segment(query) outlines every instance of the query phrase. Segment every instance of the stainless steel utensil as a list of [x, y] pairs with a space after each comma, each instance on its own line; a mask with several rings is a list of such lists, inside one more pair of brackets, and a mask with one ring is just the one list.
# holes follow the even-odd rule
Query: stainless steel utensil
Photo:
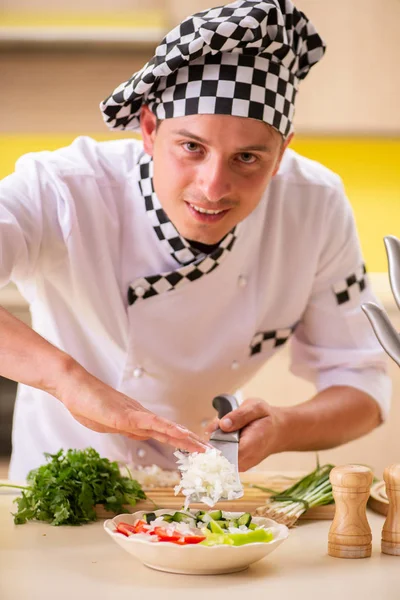
[[[384, 310], [374, 303], [369, 302], [362, 305], [362, 309], [367, 316], [374, 330], [376, 336], [383, 348], [392, 359], [400, 366], [400, 336], [390, 321], [388, 315]], [[388, 259], [390, 284], [396, 304], [400, 309], [400, 239], [393, 236], [386, 236], [384, 240]]]
[[[237, 431], [226, 433], [219, 428], [211, 434], [209, 442], [217, 449], [220, 450], [222, 454], [229, 462], [235, 466], [237, 478], [237, 481], [240, 482], [238, 467], [238, 453], [240, 432]], [[218, 417], [221, 419], [230, 412], [238, 408], [239, 404], [237, 400], [234, 396], [226, 394], [221, 394], [214, 398], [212, 403], [214, 408], [218, 411]]]

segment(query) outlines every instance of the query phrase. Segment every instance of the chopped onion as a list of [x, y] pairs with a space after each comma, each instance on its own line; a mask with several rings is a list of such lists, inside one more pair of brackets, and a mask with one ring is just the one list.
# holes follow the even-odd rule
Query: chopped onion
[[174, 453], [178, 460], [178, 467], [181, 474], [181, 481], [174, 489], [176, 496], [181, 490], [185, 498], [185, 509], [187, 509], [191, 502], [202, 502], [211, 507], [215, 505], [221, 499], [232, 500], [243, 496], [243, 489], [238, 477], [235, 467], [222, 455], [220, 451], [214, 448], [210, 448], [204, 453], [196, 453], [188, 454], [178, 451]]

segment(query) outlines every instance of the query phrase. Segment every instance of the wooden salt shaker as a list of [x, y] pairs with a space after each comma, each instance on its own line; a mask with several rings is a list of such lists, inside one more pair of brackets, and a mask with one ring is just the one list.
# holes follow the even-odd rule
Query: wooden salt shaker
[[389, 501], [389, 510], [382, 530], [381, 549], [383, 553], [400, 556], [400, 464], [393, 464], [385, 469], [384, 474], [384, 479], [386, 486], [386, 491]]
[[371, 556], [372, 546], [372, 533], [366, 515], [366, 506], [370, 493], [370, 488], [373, 478], [373, 474], [369, 468], [359, 465], [348, 465], [333, 468], [330, 474], [330, 479], [336, 506], [334, 519], [331, 526], [328, 537], [328, 555], [339, 558], [363, 558]]

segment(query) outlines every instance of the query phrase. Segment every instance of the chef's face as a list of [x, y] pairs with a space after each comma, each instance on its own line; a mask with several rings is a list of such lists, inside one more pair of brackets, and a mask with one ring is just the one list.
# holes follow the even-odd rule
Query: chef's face
[[180, 234], [187, 239], [208, 244], [218, 243], [232, 228], [245, 218], [255, 209], [272, 177], [277, 173], [284, 151], [290, 140], [284, 142], [279, 133], [263, 122], [251, 119], [226, 115], [196, 115], [167, 119], [157, 125], [154, 114], [146, 107], [142, 108], [141, 127], [145, 151], [154, 158], [154, 186], [161, 205]]

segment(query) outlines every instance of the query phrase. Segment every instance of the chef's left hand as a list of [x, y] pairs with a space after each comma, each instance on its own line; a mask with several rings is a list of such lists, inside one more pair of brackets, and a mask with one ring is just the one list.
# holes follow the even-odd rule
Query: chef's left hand
[[206, 433], [207, 437], [219, 426], [223, 431], [228, 432], [235, 431], [240, 429], [239, 458], [239, 471], [243, 472], [259, 463], [271, 454], [279, 451], [279, 441], [283, 414], [280, 408], [271, 406], [261, 399], [255, 398], [251, 398], [246, 400], [235, 410], [229, 413], [221, 420], [216, 419], [209, 424], [206, 429]]

